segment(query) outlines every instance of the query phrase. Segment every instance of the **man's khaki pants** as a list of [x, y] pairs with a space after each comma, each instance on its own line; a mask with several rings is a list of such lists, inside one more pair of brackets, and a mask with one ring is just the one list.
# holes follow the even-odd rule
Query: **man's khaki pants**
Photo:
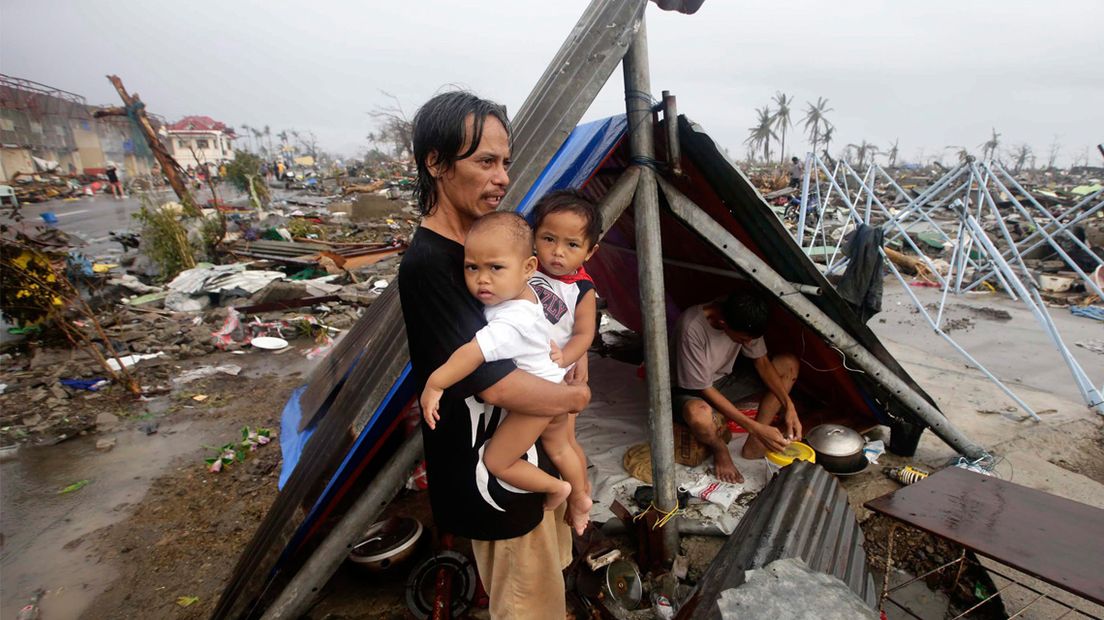
[[489, 611], [492, 619], [563, 620], [566, 615], [565, 587], [562, 570], [571, 562], [571, 530], [564, 522], [566, 502], [554, 511], [546, 511], [542, 522], [529, 533], [516, 538], [493, 541], [472, 541], [472, 547], [480, 577], [490, 597]]

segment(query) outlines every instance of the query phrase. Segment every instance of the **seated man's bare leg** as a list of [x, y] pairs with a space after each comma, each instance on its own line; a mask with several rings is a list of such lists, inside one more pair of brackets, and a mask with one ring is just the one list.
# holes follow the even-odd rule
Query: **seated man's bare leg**
[[569, 432], [571, 428], [568, 420], [574, 416], [562, 415], [554, 418], [541, 435], [542, 444], [546, 452], [570, 487], [570, 493], [567, 499], [568, 507], [564, 520], [581, 536], [588, 522], [592, 501], [586, 492], [585, 471], [577, 453], [573, 447]]
[[682, 410], [683, 419], [688, 426], [695, 439], [710, 449], [713, 454], [716, 477], [724, 482], [737, 483], [743, 482], [743, 477], [736, 467], [728, 450], [728, 446], [718, 435], [713, 416], [713, 409], [706, 401], [697, 399], [687, 401]]
[[[771, 361], [784, 384], [787, 394], [791, 391], [798, 375], [799, 363], [796, 357], [791, 354], [781, 354], [771, 357]], [[761, 423], [768, 425], [773, 424], [782, 406], [778, 399], [768, 389], [761, 399], [756, 420]], [[749, 435], [741, 451], [741, 456], [746, 459], [755, 459], [762, 458], [766, 452], [766, 447], [753, 435]]]
[[[543, 433], [549, 424], [550, 418], [526, 415], [512, 411], [502, 422], [486, 446], [483, 456], [484, 463], [490, 473], [500, 480], [520, 489], [547, 494], [545, 505], [546, 509], [551, 510], [567, 499], [571, 491], [571, 486], [567, 481], [556, 478], [545, 472], [535, 465], [521, 458]], [[570, 455], [575, 459], [573, 451]]]

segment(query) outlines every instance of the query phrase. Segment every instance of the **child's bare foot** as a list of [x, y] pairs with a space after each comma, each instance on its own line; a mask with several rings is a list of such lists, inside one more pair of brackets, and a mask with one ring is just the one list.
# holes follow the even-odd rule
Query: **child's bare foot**
[[571, 492], [571, 486], [568, 482], [560, 480], [559, 483], [559, 487], [554, 492], [546, 494], [546, 499], [544, 505], [545, 510], [554, 510], [567, 499]]
[[565, 516], [565, 520], [570, 527], [572, 527], [577, 535], [581, 536], [585, 530], [589, 521], [589, 512], [593, 503], [590, 497], [586, 495], [582, 495], [581, 497], [568, 499], [568, 506]]

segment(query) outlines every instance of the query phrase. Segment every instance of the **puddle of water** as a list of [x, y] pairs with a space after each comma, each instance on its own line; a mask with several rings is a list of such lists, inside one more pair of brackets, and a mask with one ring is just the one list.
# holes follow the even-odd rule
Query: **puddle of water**
[[[206, 424], [186, 421], [164, 426], [154, 436], [135, 430], [79, 438], [53, 447], [22, 447], [15, 458], [0, 464], [0, 534], [0, 571], [4, 585], [0, 594], [0, 618], [14, 618], [37, 587], [48, 591], [40, 603], [43, 618], [75, 618], [114, 580], [118, 573], [92, 552], [95, 542], [88, 534], [127, 517], [133, 506], [140, 502], [154, 480], [179, 456], [193, 451], [214, 438]], [[96, 440], [113, 436], [118, 440], [114, 449], [108, 452], [96, 451]], [[57, 491], [81, 480], [89, 480], [84, 488], [63, 495]]]

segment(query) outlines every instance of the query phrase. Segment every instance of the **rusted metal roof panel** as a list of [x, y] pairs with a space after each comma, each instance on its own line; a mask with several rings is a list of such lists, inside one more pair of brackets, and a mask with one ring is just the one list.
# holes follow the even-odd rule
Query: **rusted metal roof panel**
[[745, 582], [745, 571], [762, 568], [776, 560], [799, 557], [809, 568], [838, 578], [872, 609], [876, 607], [878, 594], [867, 566], [863, 535], [856, 517], [848, 503], [847, 494], [835, 478], [820, 466], [804, 462], [798, 462], [782, 470], [756, 498], [736, 530], [722, 547], [699, 583], [696, 591], [679, 613], [679, 619], [720, 618], [719, 611], [715, 604], [724, 590], [737, 587]]

